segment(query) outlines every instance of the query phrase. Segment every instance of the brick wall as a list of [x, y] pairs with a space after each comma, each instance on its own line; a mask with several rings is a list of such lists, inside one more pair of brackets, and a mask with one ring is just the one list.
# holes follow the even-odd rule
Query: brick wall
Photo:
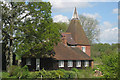
[[[90, 46], [84, 46], [86, 47], [85, 50], [86, 48], [85, 53], [89, 56], [91, 56]], [[79, 47], [82, 51], [82, 46], [78, 46], [80, 45], [76, 46]]]

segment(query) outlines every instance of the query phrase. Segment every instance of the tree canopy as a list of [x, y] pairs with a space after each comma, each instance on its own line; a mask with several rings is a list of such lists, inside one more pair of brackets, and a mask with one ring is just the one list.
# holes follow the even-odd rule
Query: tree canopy
[[54, 45], [59, 41], [59, 38], [60, 36], [58, 27], [54, 24], [52, 19], [51, 16], [51, 7], [52, 7], [50, 3], [48, 2], [28, 2], [27, 4], [24, 2], [11, 2], [7, 3], [3, 3], [1, 4], [2, 8], [2, 13], [3, 29], [2, 27], [3, 43], [5, 44], [4, 49], [6, 48], [6, 49], [5, 53], [7, 57], [6, 58], [8, 64], [11, 65], [12, 65], [13, 54], [16, 54], [18, 59], [24, 55], [33, 55], [34, 53], [35, 57], [37, 55], [46, 55], [44, 54], [50, 55], [50, 51], [52, 50]]
[[98, 26], [99, 22], [95, 19], [91, 18], [81, 15], [79, 15], [80, 22], [86, 34], [86, 35], [88, 38], [91, 44], [92, 43], [96, 43], [94, 42], [99, 41], [99, 36], [100, 30]]

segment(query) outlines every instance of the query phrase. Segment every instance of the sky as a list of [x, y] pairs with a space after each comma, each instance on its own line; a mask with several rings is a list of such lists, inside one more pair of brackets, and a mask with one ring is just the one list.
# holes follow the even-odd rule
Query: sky
[[[88, 1], [90, 0], [84, 0], [86, 1], [82, 2], [79, 0], [72, 0], [68, 1], [62, 0], [57, 0], [55, 3], [55, 0], [49, 0], [50, 3], [52, 4], [52, 17], [54, 22], [64, 22], [69, 23], [68, 19], [71, 19], [73, 14], [74, 9], [76, 6], [78, 13], [78, 15], [82, 15], [93, 18], [98, 20], [99, 22], [98, 28], [100, 29], [100, 34], [99, 39], [100, 43], [110, 43], [108, 44], [117, 43], [118, 41], [118, 3], [117, 1], [119, 0], [114, 0], [114, 3], [113, 0], [102, 0], [101, 2], [97, 2], [97, 0], [92, 0], [93, 2]], [[48, 0], [42, 0], [44, 1], [48, 1]]]

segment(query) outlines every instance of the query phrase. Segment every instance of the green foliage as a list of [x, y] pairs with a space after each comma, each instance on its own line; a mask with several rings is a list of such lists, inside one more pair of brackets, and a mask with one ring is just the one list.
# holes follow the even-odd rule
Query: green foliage
[[94, 60], [94, 70], [97, 70], [98, 67], [102, 73], [105, 75], [102, 75], [106, 78], [116, 78], [118, 74], [119, 69], [118, 68], [118, 45], [120, 44], [111, 44], [111, 45], [106, 43], [104, 44], [101, 43], [97, 44], [93, 44], [91, 47], [91, 55]]
[[79, 70], [77, 73], [77, 77], [80, 78], [93, 78], [94, 76], [93, 77], [94, 73], [93, 69], [89, 68], [85, 68], [87, 69]]
[[10, 76], [16, 75], [20, 68], [20, 67], [13, 65], [8, 68], [8, 72]]
[[59, 22], [54, 24], [58, 27], [60, 33], [61, 32], [66, 32], [67, 29], [69, 25], [67, 23]]
[[64, 71], [58, 70], [56, 70], [56, 73], [58, 73], [61, 79], [62, 77], [63, 79], [64, 74], [65, 76], [64, 72], [65, 70]]
[[118, 72], [119, 71], [118, 68], [118, 53], [114, 53], [116, 52], [112, 53], [108, 55], [104, 54], [103, 56], [102, 54], [102, 61], [103, 65], [99, 67], [101, 68], [100, 69], [103, 73], [105, 78], [117, 78]]
[[29, 72], [28, 78], [32, 78], [35, 79], [39, 76], [39, 72], [37, 71], [35, 72]]
[[99, 23], [98, 20], [91, 18], [81, 15], [79, 15], [80, 22], [86, 34], [86, 35], [88, 38], [90, 42], [91, 43], [93, 43], [100, 40], [99, 39], [100, 30], [98, 26]]
[[25, 64], [25, 66], [21, 68], [20, 69], [17, 74], [16, 77], [19, 78], [27, 78], [29, 73], [28, 68]]
[[65, 72], [65, 70], [63, 69], [59, 69], [59, 71]]
[[60, 35], [59, 30], [57, 26], [57, 25], [54, 24], [51, 17], [51, 4], [48, 2], [31, 3], [33, 2], [29, 3], [28, 3], [27, 7], [31, 17], [35, 17], [33, 18], [29, 18], [31, 19], [27, 18], [26, 21], [27, 22], [23, 24], [25, 25], [20, 27], [21, 35], [20, 33], [20, 38], [15, 41], [18, 42], [22, 42], [20, 43], [19, 44], [18, 46], [17, 44], [16, 53], [16, 54], [20, 56], [26, 55], [30, 56], [28, 55], [39, 56], [50, 55], [51, 53], [52, 48], [53, 50], [54, 45], [58, 43]]
[[59, 73], [55, 71], [57, 70], [52, 70], [54, 71], [49, 71], [51, 74], [51, 78], [59, 78]]
[[2, 78], [9, 78], [10, 74], [7, 72], [2, 72]]
[[28, 76], [29, 70], [28, 72], [28, 68], [29, 67], [25, 66], [21, 68], [20, 66], [10, 66], [12, 67], [8, 68], [8, 72], [10, 77], [23, 78], [27, 78]]
[[[65, 79], [72, 78], [93, 78], [94, 76], [93, 77], [94, 71], [90, 68], [89, 68], [82, 70], [77, 70], [77, 73], [75, 68], [73, 68], [73, 70], [69, 70], [69, 71], [63, 69], [57, 70], [45, 71], [47, 70], [42, 69], [41, 71], [29, 72], [29, 75], [28, 73], [22, 74], [22, 76], [19, 75], [19, 71], [16, 75], [14, 75], [9, 78], [14, 77], [18, 78], [19, 77], [23, 79], [27, 78], [31, 79], [30, 78], [34, 79], [41, 78], [41, 74], [43, 79], [46, 78], [67, 78]], [[9, 73], [4, 73], [7, 74], [8, 74], [9, 77]], [[21, 73], [21, 70], [20, 71]]]
[[73, 68], [70, 70], [77, 72], [78, 72], [78, 69], [77, 68]]
[[101, 58], [103, 54], [104, 56], [104, 54], [109, 55], [110, 54], [118, 51], [118, 44], [113, 44], [111, 45], [107, 43], [103, 44], [104, 43], [101, 43], [97, 44], [92, 44], [91, 49], [91, 56], [94, 60], [95, 64], [102, 64]]
[[[51, 16], [51, 7], [52, 7], [50, 3], [48, 2], [28, 2], [28, 4], [25, 4], [25, 2], [10, 2], [6, 4], [4, 3], [1, 4], [3, 9], [2, 14], [2, 19], [4, 27], [2, 28], [3, 42], [5, 42], [4, 49], [5, 49], [4, 54], [6, 53], [7, 64], [9, 65], [8, 67], [12, 65], [13, 54], [14, 52], [17, 56], [16, 60], [17, 59], [19, 59], [24, 55], [28, 55], [40, 56], [48, 54], [46, 55], [51, 55], [51, 51], [53, 48], [53, 46], [59, 42], [60, 35], [58, 27], [54, 24], [52, 19]], [[24, 14], [26, 15], [23, 15]]]

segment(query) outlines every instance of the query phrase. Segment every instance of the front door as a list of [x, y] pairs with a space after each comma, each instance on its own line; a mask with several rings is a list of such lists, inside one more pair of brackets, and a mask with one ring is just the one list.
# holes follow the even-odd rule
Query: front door
[[40, 70], [40, 59], [36, 59], [36, 70]]

